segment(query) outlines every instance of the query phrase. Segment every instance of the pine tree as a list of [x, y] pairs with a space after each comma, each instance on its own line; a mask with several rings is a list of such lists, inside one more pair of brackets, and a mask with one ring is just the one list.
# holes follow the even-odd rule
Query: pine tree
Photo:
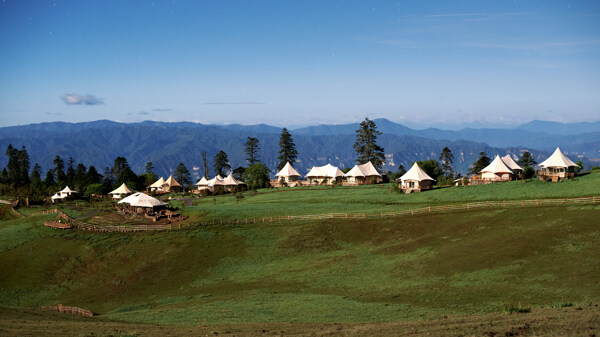
[[225, 172], [229, 171], [231, 168], [228, 158], [227, 154], [223, 151], [221, 149], [215, 156], [214, 161], [213, 159], [215, 172], [217, 175], [224, 176]]
[[376, 124], [368, 118], [364, 118], [366, 119], [361, 123], [359, 128], [356, 132], [356, 142], [353, 146], [358, 156], [357, 161], [360, 165], [370, 161], [377, 169], [381, 169], [385, 160], [384, 149], [378, 146], [376, 142], [377, 136], [382, 134], [377, 129]]
[[75, 162], [73, 158], [71, 157], [69, 157], [68, 164], [66, 172], [66, 184], [72, 187], [73, 187], [74, 183], [75, 172], [74, 163]]
[[24, 145], [18, 153], [19, 169], [18, 182], [19, 186], [28, 186], [30, 181], [29, 177], [29, 173], [30, 163], [29, 156]]
[[190, 177], [190, 173], [187, 167], [181, 162], [180, 162], [176, 168], [174, 173], [175, 177], [175, 179], [183, 186], [188, 187], [190, 186], [192, 182]]
[[148, 174], [153, 174], [153, 168], [154, 170], [153, 162], [147, 162], [145, 166], [145, 173]]
[[258, 152], [259, 148], [259, 140], [256, 138], [252, 137], [248, 137], [246, 142], [245, 145], [245, 151], [248, 157], [247, 158], [248, 163], [249, 161], [249, 165], [252, 165], [259, 161]]
[[445, 177], [450, 177], [453, 171], [453, 169], [452, 165], [454, 157], [451, 151], [448, 147], [445, 147], [442, 151], [439, 160], [441, 161], [442, 165], [442, 170], [444, 173]]
[[5, 153], [8, 157], [8, 163], [6, 168], [7, 170], [6, 182], [10, 184], [17, 185], [18, 183], [20, 174], [19, 151], [10, 144], [9, 145]]
[[479, 174], [481, 170], [488, 166], [490, 163], [490, 159], [483, 151], [479, 153], [480, 157], [473, 164], [470, 170], [469, 169], [469, 174]]
[[75, 189], [79, 191], [85, 191], [85, 189], [87, 185], [87, 169], [84, 164], [80, 163], [76, 167], [73, 179], [73, 184]]
[[279, 157], [278, 158], [280, 162], [277, 168], [278, 171], [282, 169], [286, 164], [287, 162], [294, 163], [297, 157], [298, 153], [292, 138], [291, 135], [286, 128], [283, 128], [280, 138], [279, 145], [280, 146]]
[[64, 162], [60, 157], [58, 154], [53, 161], [54, 165], [54, 178], [56, 179], [56, 183], [61, 187], [65, 187], [63, 186], [66, 180], [66, 175], [64, 169]]
[[94, 166], [90, 166], [86, 174], [86, 185], [97, 184], [101, 183], [102, 181], [102, 175], [98, 173], [95, 167]]
[[53, 189], [56, 184], [54, 173], [54, 170], [51, 169], [47, 171], [44, 181], [43, 182], [43, 183], [46, 189]]
[[37, 163], [35, 163], [29, 178], [31, 186], [34, 186], [38, 191], [41, 186], [42, 182], [41, 177], [41, 166]]
[[537, 163], [534, 159], [532, 155], [529, 151], [525, 151], [521, 156], [521, 157], [518, 162], [518, 164], [524, 167], [532, 167]]
[[103, 194], [107, 194], [108, 193], [114, 189], [114, 176], [110, 167], [106, 167], [104, 171], [104, 173], [102, 183], [102, 188]]

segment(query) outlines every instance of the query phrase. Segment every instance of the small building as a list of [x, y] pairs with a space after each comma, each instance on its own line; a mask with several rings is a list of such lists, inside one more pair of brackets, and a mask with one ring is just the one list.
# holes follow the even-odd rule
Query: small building
[[408, 193], [415, 192], [419, 192], [423, 190], [427, 190], [432, 189], [435, 180], [428, 175], [420, 168], [416, 162], [415, 162], [411, 168], [402, 176], [397, 180], [400, 180], [400, 187], [403, 192]]
[[514, 174], [512, 170], [506, 165], [499, 155], [496, 155], [493, 161], [486, 167], [480, 171], [481, 175], [481, 179], [487, 182], [495, 182], [508, 181], [512, 180]]
[[208, 189], [212, 192], [223, 192], [225, 188], [223, 181], [224, 180], [219, 174], [212, 179], [208, 181]]
[[383, 180], [381, 175], [370, 161], [368, 163], [355, 165], [349, 172], [344, 175], [347, 181], [342, 184], [346, 185], [359, 185], [380, 183]]
[[163, 184], [165, 183], [165, 179], [163, 177], [159, 177], [161, 178], [147, 188], [151, 191], [161, 191], [162, 189]]
[[575, 176], [575, 168], [579, 166], [563, 154], [558, 146], [554, 153], [547, 159], [537, 166], [541, 166], [541, 170], [536, 171], [541, 180], [543, 175], [549, 178], [554, 182], [569, 178]]
[[181, 192], [183, 191], [183, 187], [174, 179], [172, 175], [170, 175], [168, 179], [163, 183], [162, 187], [162, 191], [167, 192]]
[[166, 203], [163, 202], [155, 198], [141, 192], [137, 192], [125, 198], [118, 202], [118, 204], [128, 204], [133, 207], [150, 208], [154, 210], [166, 207]]
[[332, 184], [335, 182], [341, 182], [344, 174], [340, 169], [328, 163], [327, 165], [319, 167], [313, 167], [306, 175], [309, 184]]
[[223, 179], [221, 183], [227, 191], [231, 192], [235, 192], [240, 188], [241, 188], [246, 184], [233, 178], [232, 174], [230, 174], [225, 178]]
[[204, 176], [195, 184], [197, 187], [198, 191], [205, 190], [209, 190], [209, 182]]
[[61, 201], [70, 197], [74, 195], [80, 193], [76, 191], [69, 188], [69, 186], [66, 186], [64, 189], [54, 194], [51, 198], [51, 199], [53, 203], [56, 201]]
[[501, 159], [504, 163], [513, 173], [515, 178], [521, 175], [523, 168], [519, 166], [509, 154], [507, 154], [507, 155], [501, 158]]
[[129, 188], [124, 182], [120, 187], [116, 189], [109, 193], [107, 194], [112, 195], [113, 200], [114, 199], [120, 199], [124, 196], [134, 193], [134, 191]]
[[274, 176], [278, 177], [277, 181], [272, 181], [272, 185], [275, 186], [275, 185], [288, 186], [297, 184], [298, 180], [301, 175], [296, 171], [288, 161], [285, 166]]

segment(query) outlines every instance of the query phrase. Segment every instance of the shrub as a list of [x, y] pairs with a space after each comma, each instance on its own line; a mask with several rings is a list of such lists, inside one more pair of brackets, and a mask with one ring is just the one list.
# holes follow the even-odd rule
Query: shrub
[[535, 174], [535, 170], [531, 167], [528, 166], [524, 167], [522, 174], [523, 179], [531, 179]]
[[523, 306], [520, 302], [517, 304], [507, 304], [503, 306], [502, 311], [504, 313], [508, 312], [509, 313], [527, 313], [531, 312], [531, 305]]

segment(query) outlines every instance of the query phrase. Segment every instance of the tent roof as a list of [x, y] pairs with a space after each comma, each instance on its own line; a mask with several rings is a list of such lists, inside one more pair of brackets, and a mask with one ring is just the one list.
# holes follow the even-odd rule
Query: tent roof
[[349, 172], [344, 175], [347, 177], [358, 177], [377, 176], [381, 177], [381, 175], [375, 168], [373, 164], [370, 161], [364, 164], [355, 165]]
[[566, 168], [574, 166], [579, 167], [579, 166], [564, 155], [558, 146], [557, 148], [553, 154], [547, 159], [541, 163], [540, 162], [539, 166], [546, 167], [562, 167]]
[[196, 183], [196, 186], [208, 186], [208, 182], [209, 183], [207, 179], [203, 176], [200, 181]]
[[233, 178], [232, 174], [229, 174], [224, 180], [223, 178], [222, 184], [226, 186], [236, 186], [242, 183], [234, 178]]
[[163, 177], [159, 177], [161, 178], [156, 181], [156, 182], [149, 186], [149, 187], [154, 188], [161, 188], [164, 183], [165, 183], [165, 179]]
[[221, 178], [219, 174], [212, 179], [208, 181], [208, 186], [223, 185], [223, 178]]
[[138, 192], [118, 202], [119, 204], [123, 203], [127, 203], [135, 207], [148, 207], [163, 206], [167, 204], [157, 199], [143, 193]]
[[109, 193], [107, 194], [126, 194], [133, 193], [133, 189], [132, 191], [124, 182], [120, 187], [116, 189]]
[[319, 167], [314, 167], [304, 176], [309, 177], [327, 177], [334, 178], [344, 176], [344, 173], [338, 168], [329, 164], [327, 164], [327, 165]]
[[57, 193], [55, 193], [51, 198], [52, 200], [61, 199], [64, 197], [62, 196]]
[[69, 186], [67, 186], [62, 190], [58, 192], [61, 193], [80, 193], [76, 191], [70, 189]]
[[416, 162], [413, 165], [404, 175], [400, 177], [401, 181], [410, 180], [414, 180], [419, 181], [428, 180], [435, 181], [434, 179], [429, 176], [420, 168]]
[[300, 176], [300, 175], [292, 166], [288, 161], [286, 164], [275, 176], [281, 176], [285, 177], [294, 176]]
[[512, 170], [523, 170], [523, 168], [518, 165], [508, 153], [507, 155], [501, 158], [502, 160], [505, 164], [508, 167]]
[[181, 187], [181, 185], [174, 179], [172, 175], [170, 175], [168, 179], [162, 184], [164, 185], [166, 184], [171, 187], [173, 186], [177, 186]]
[[486, 172], [490, 172], [495, 174], [502, 173], [513, 173], [511, 169], [503, 162], [499, 155], [496, 155], [496, 156], [492, 162], [486, 167], [480, 171], [481, 173]]
[[360, 169], [358, 165], [355, 165], [355, 166], [343, 176], [348, 177], [364, 177], [365, 175]]

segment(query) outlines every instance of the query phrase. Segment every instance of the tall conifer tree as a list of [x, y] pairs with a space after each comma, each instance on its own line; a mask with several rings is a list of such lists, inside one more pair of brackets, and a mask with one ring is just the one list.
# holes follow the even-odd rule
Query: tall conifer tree
[[280, 148], [279, 155], [278, 159], [280, 160], [277, 170], [281, 170], [286, 164], [288, 161], [293, 165], [297, 157], [298, 153], [296, 149], [295, 144], [290, 134], [286, 128], [283, 128], [280, 138], [279, 144]]
[[356, 142], [353, 146], [358, 156], [357, 161], [360, 165], [370, 161], [377, 169], [381, 169], [385, 160], [384, 149], [377, 145], [377, 136], [382, 134], [377, 129], [376, 124], [368, 118], [366, 118], [360, 125], [358, 130], [356, 130]]

